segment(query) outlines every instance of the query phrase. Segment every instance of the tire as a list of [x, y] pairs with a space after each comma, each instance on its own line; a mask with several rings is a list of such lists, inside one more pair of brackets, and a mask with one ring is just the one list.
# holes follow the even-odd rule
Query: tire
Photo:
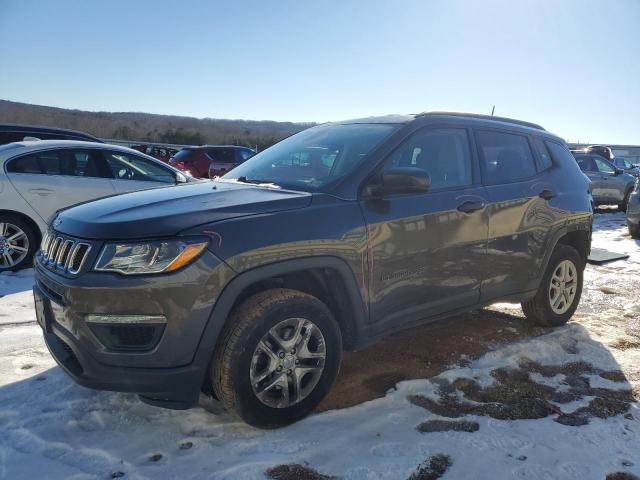
[[[581, 258], [577, 251], [571, 246], [559, 244], [552, 254], [536, 295], [531, 299], [522, 303], [522, 309], [528, 321], [539, 326], [552, 327], [562, 326], [571, 318], [579, 303], [583, 285], [583, 273], [586, 259]], [[552, 306], [552, 296], [558, 298], [554, 294], [560, 292], [560, 287], [556, 287], [558, 270], [563, 265], [568, 268], [567, 261], [573, 265], [575, 274], [575, 284], [571, 301], [567, 302], [564, 296], [557, 307]], [[552, 277], [554, 281], [554, 287], [552, 290]], [[570, 281], [566, 282], [570, 288]]]
[[[328, 393], [338, 374], [342, 353], [342, 341], [339, 327], [326, 305], [316, 298], [303, 292], [289, 289], [270, 289], [250, 297], [232, 312], [224, 329], [212, 360], [210, 376], [214, 393], [228, 411], [250, 425], [265, 429], [277, 428], [296, 422], [309, 414]], [[292, 337], [301, 339], [297, 343], [288, 343], [285, 347], [285, 337], [293, 342]], [[281, 357], [286, 347], [286, 356]], [[298, 352], [292, 345], [298, 345]]]
[[635, 224], [628, 222], [628, 229], [630, 236], [634, 239], [640, 239], [640, 224]]
[[28, 267], [32, 265], [33, 258], [39, 246], [39, 237], [30, 224], [17, 215], [11, 214], [0, 215], [0, 272], [9, 271], [16, 271]]

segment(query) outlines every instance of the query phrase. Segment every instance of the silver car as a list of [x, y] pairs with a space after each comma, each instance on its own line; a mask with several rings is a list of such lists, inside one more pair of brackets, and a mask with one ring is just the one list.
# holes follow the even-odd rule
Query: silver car
[[628, 201], [634, 186], [635, 178], [631, 175], [625, 173], [610, 162], [597, 154], [585, 153], [587, 154], [574, 153], [577, 162], [583, 172], [588, 176], [591, 181], [591, 189], [593, 200], [596, 205], [611, 204], [617, 204], [620, 210], [626, 211]]
[[106, 144], [80, 141], [51, 140], [18, 142], [0, 146], [0, 271], [15, 270], [27, 266], [38, 247], [49, 218], [58, 210], [83, 202], [116, 194], [183, 183], [191, 180], [178, 170], [160, 161], [129, 148]]

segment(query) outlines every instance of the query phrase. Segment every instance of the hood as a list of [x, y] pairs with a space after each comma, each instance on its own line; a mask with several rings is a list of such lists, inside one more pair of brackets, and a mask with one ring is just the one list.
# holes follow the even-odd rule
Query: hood
[[311, 194], [302, 192], [261, 187], [253, 185], [221, 182], [202, 182], [141, 191], [109, 197], [75, 206], [59, 212], [52, 224], [56, 231], [76, 237], [88, 239], [126, 239], [160, 237], [175, 235], [182, 231], [199, 225], [243, 216], [268, 213], [305, 207], [311, 202]]

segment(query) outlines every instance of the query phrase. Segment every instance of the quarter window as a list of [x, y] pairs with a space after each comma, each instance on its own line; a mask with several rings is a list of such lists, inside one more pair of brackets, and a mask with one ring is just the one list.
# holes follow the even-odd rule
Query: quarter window
[[545, 144], [540, 137], [534, 137], [534, 143], [538, 153], [539, 157], [539, 166], [541, 171], [550, 168], [552, 165], [552, 161], [548, 150]]
[[529, 178], [536, 174], [535, 164], [529, 143], [526, 137], [521, 135], [494, 131], [479, 131], [477, 137], [484, 167], [485, 182], [492, 185], [510, 183]]
[[432, 190], [467, 186], [473, 184], [472, 164], [467, 133], [465, 129], [442, 128], [437, 129], [433, 128], [421, 130], [415, 133], [399, 148], [389, 158], [385, 163], [384, 170], [395, 167], [413, 167], [425, 170], [430, 177]]
[[42, 172], [36, 155], [27, 155], [10, 161], [7, 165], [7, 172], [10, 173], [41, 174]]

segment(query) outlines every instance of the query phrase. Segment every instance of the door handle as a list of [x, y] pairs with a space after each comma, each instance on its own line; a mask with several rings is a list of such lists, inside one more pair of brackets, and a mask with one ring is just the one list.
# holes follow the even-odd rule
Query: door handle
[[29, 193], [36, 194], [41, 196], [45, 196], [54, 193], [54, 191], [50, 189], [42, 188], [34, 188], [28, 190]]
[[460, 204], [457, 208], [457, 210], [464, 213], [471, 213], [484, 208], [485, 207], [485, 203], [481, 201], [467, 201]]
[[544, 189], [546, 190], [541, 191], [538, 196], [543, 199], [548, 200], [549, 200], [557, 196], [556, 193], [550, 190]]

